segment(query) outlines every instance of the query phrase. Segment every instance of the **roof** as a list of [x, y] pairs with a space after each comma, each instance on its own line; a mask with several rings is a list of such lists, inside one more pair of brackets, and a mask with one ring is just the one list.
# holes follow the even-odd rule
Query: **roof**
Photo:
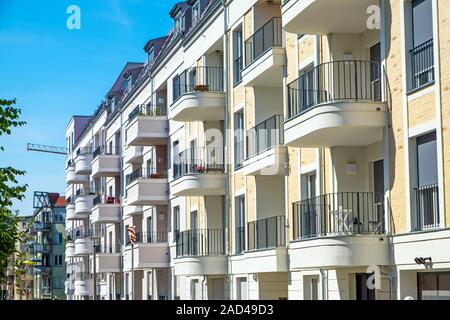
[[66, 198], [61, 196], [56, 200], [56, 204], [55, 202], [54, 207], [58, 208], [61, 207], [65, 207], [67, 203]]

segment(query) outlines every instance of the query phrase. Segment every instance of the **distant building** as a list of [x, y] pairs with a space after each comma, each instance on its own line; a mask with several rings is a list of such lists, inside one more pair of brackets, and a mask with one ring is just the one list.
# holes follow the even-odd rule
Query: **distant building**
[[66, 274], [64, 250], [64, 243], [66, 238], [65, 221], [65, 211], [66, 200], [57, 193], [34, 192], [34, 207], [35, 211], [33, 224], [30, 228], [31, 239], [28, 245], [29, 252], [35, 264], [32, 268], [33, 280], [33, 299], [56, 299], [61, 300], [66, 299], [64, 283]]

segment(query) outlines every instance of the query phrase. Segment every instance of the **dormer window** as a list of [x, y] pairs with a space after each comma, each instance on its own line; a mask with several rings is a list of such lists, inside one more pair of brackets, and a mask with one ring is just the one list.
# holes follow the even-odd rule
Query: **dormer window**
[[176, 15], [175, 18], [175, 34], [177, 34], [183, 30], [184, 28], [184, 16], [180, 10]]
[[130, 75], [128, 75], [126, 79], [126, 91], [129, 92], [131, 91], [132, 87], [132, 76]]
[[115, 98], [116, 97], [112, 96], [109, 99], [109, 105], [111, 110], [115, 110], [116, 100], [115, 102]]
[[192, 25], [195, 25], [200, 19], [200, 1], [197, 1], [193, 4], [192, 9]]
[[154, 47], [153, 47], [149, 50], [148, 55], [148, 65], [152, 65], [155, 59], [155, 54]]

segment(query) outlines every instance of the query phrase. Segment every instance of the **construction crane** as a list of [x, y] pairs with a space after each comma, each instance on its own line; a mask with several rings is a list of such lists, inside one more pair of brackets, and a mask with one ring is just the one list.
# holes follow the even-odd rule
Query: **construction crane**
[[66, 155], [68, 154], [68, 152], [67, 148], [62, 147], [58, 147], [45, 145], [34, 144], [28, 143], [27, 146], [27, 151], [31, 151], [47, 153], [55, 154]]

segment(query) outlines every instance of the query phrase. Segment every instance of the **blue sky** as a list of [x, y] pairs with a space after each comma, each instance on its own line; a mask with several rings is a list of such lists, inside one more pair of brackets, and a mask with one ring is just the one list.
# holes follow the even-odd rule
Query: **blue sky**
[[[38, 1], [20, 0], [0, 0], [0, 69], [2, 73], [0, 80], [0, 97], [4, 99], [18, 98], [18, 105], [22, 110], [22, 120], [27, 121], [27, 125], [14, 131], [12, 136], [0, 138], [0, 143], [6, 150], [0, 154], [0, 166], [12, 165], [16, 168], [28, 171], [26, 176], [20, 182], [30, 185], [25, 201], [15, 203], [14, 208], [25, 214], [32, 214], [32, 191], [47, 191], [65, 193], [65, 157], [60, 155], [26, 152], [27, 142], [59, 146], [65, 146], [65, 127], [73, 114], [91, 114], [99, 104], [126, 62], [143, 62], [146, 57], [143, 47], [147, 40], [167, 34], [171, 27], [171, 20], [168, 13], [177, 0], [42, 0]], [[66, 21], [69, 16], [66, 12], [67, 7], [74, 4], [81, 8], [81, 30], [69, 30], [66, 26]]]

